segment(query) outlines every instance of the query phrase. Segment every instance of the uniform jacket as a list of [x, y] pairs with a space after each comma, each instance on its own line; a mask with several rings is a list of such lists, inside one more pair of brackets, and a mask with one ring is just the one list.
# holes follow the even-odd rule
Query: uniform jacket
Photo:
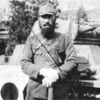
[[[74, 46], [73, 45], [72, 41], [70, 37], [64, 34], [57, 32], [54, 33], [56, 34], [53, 39], [47, 40], [41, 40], [41, 34], [39, 29], [37, 28], [35, 32], [34, 27], [32, 31], [33, 32], [37, 35], [38, 38], [43, 44], [46, 48], [48, 50], [47, 51], [46, 51], [43, 46], [42, 46], [34, 35], [35, 34], [31, 33], [27, 39], [23, 52], [23, 57], [21, 61], [21, 65], [23, 72], [29, 76], [29, 79], [27, 87], [27, 95], [33, 97], [39, 98], [43, 98], [46, 99], [47, 97], [47, 88], [42, 86], [41, 82], [42, 78], [39, 74], [40, 69], [48, 65], [53, 68], [60, 71], [59, 78], [59, 80], [55, 83], [54, 88], [54, 94], [55, 96], [60, 95], [58, 96], [63, 95], [67, 87], [66, 80], [67, 79], [71, 76], [73, 75], [73, 71], [77, 69], [77, 58]], [[51, 55], [55, 61], [55, 62], [52, 60], [50, 56]], [[49, 56], [47, 52], [48, 51], [50, 54]], [[38, 33], [37, 31], [38, 29]], [[56, 65], [55, 63], [56, 61]], [[37, 25], [38, 27], [38, 24]]]

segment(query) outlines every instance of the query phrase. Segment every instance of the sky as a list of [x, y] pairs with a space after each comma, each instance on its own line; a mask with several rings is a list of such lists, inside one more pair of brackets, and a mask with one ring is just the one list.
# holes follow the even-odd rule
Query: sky
[[[58, 0], [60, 7], [62, 10], [65, 10], [69, 8], [72, 9], [76, 9], [79, 5], [83, 5], [86, 9], [98, 8], [99, 7], [100, 9], [99, 5], [100, 7], [100, 0]], [[0, 8], [3, 9], [8, 7], [9, 5], [9, 0], [0, 0]]]
[[8, 7], [9, 0], [0, 0], [0, 8], [3, 8], [1, 9]]
[[85, 9], [89, 9], [100, 8], [100, 0], [58, 0], [60, 5], [60, 8], [63, 10], [65, 10], [69, 8], [72, 9], [76, 9], [81, 5], [85, 7]]

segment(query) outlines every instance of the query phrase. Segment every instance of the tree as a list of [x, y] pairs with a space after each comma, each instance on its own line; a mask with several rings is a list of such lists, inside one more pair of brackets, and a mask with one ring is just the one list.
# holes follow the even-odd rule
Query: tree
[[[9, 24], [9, 31], [10, 37], [7, 44], [7, 48], [6, 52], [9, 51], [8, 53], [11, 51], [12, 52], [14, 48], [13, 46], [15, 46], [17, 44], [21, 44], [25, 43], [25, 42], [27, 38], [30, 33], [31, 29], [30, 27], [32, 27], [34, 23], [37, 19], [37, 13], [36, 13], [38, 9], [37, 9], [36, 5], [35, 7], [35, 1], [33, 0], [31, 1], [34, 1], [34, 2], [32, 2], [29, 0], [26, 1], [28, 2], [24, 1], [13, 0], [11, 1], [10, 2], [11, 14]], [[10, 51], [8, 50], [11, 49]]]
[[21, 1], [23, 2], [16, 0], [12, 0], [14, 1], [10, 1], [10, 6], [12, 10], [11, 9], [12, 16], [9, 17], [11, 17], [10, 26], [10, 36], [14, 38], [14, 36], [17, 40], [17, 43], [21, 44], [21, 43], [25, 42], [25, 41], [31, 30], [29, 27], [30, 26], [28, 25], [33, 26], [34, 23], [36, 19], [36, 16], [34, 12], [35, 12], [37, 11], [33, 11], [33, 12], [29, 10], [28, 11], [28, 6], [25, 1]]

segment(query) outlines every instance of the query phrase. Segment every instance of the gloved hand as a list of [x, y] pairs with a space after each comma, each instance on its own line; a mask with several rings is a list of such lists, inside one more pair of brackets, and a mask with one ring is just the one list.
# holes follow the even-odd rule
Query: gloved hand
[[52, 83], [57, 81], [59, 77], [59, 74], [57, 70], [50, 68], [42, 68], [40, 71], [40, 75], [44, 76], [44, 77], [49, 79], [51, 82]]
[[49, 78], [45, 77], [42, 81], [42, 86], [49, 87], [53, 84], [52, 83]]

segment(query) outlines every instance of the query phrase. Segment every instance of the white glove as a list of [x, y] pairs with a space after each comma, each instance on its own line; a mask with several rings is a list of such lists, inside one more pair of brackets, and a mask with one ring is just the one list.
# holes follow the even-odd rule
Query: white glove
[[52, 83], [57, 81], [58, 77], [59, 79], [58, 71], [54, 70], [56, 69], [48, 68], [42, 68], [40, 71], [40, 75], [44, 75], [43, 76], [48, 78]]
[[42, 81], [42, 86], [49, 87], [53, 84], [52, 83], [49, 79], [50, 78], [45, 77]]

